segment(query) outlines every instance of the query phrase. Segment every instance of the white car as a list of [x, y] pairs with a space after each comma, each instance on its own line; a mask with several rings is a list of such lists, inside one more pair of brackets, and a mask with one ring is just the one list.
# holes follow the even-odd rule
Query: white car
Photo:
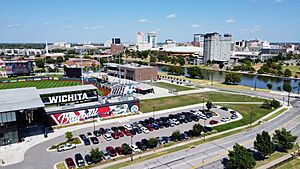
[[132, 126], [129, 124], [124, 124], [123, 127], [128, 130], [132, 130]]
[[224, 117], [220, 120], [223, 122], [230, 121], [230, 118], [226, 117]]
[[145, 132], [143, 133], [148, 134], [149, 132], [149, 130], [145, 127], [141, 127], [142, 132]]
[[59, 152], [70, 150], [76, 148], [76, 145], [75, 144], [71, 144], [67, 143], [67, 144], [59, 146], [57, 149], [58, 153]]
[[172, 122], [170, 122], [176, 125], [179, 125], [180, 124], [178, 120], [176, 119], [172, 119]]
[[103, 135], [104, 139], [107, 141], [111, 141], [112, 139], [112, 138], [111, 134], [107, 133]]
[[130, 147], [133, 151], [134, 152], [140, 152], [140, 149], [135, 145], [129, 145]]

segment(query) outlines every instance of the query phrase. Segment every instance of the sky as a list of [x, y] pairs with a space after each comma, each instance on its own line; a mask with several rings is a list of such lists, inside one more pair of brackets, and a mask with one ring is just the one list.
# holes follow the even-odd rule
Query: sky
[[104, 42], [114, 37], [120, 37], [123, 42], [136, 42], [136, 33], [140, 31], [145, 34], [150, 31], [156, 31], [158, 34], [158, 41], [162, 42], [168, 39], [172, 39], [178, 42], [188, 42], [193, 40], [193, 33], [208, 33], [213, 32], [228, 33], [233, 35], [233, 40], [252, 39], [257, 39], [266, 40], [274, 42], [300, 42], [300, 0], [1, 0], [0, 19], [0, 43], [13, 43], [17, 42], [24, 43], [29, 43], [45, 42], [46, 38], [50, 42], [70, 42], [75, 43], [92, 42], [99, 43]]

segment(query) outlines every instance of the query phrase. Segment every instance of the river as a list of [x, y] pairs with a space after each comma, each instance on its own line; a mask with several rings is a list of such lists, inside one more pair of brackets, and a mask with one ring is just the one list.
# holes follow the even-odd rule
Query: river
[[[299, 80], [295, 79], [290, 79], [282, 77], [273, 77], [258, 75], [254, 75], [240, 74], [242, 75], [240, 85], [247, 86], [254, 88], [258, 88], [265, 89], [267, 88], [267, 84], [271, 83], [273, 86], [272, 90], [277, 90], [278, 86], [282, 87], [285, 81], [289, 81], [292, 86], [293, 90], [291, 91], [294, 93], [298, 93], [298, 84]], [[221, 71], [209, 70], [202, 70], [203, 78], [203, 79], [212, 81], [222, 83], [225, 81], [225, 76], [226, 72]], [[165, 66], [158, 65], [158, 71], [161, 72], [165, 72], [161, 69]], [[187, 68], [184, 68], [185, 75], [189, 75], [187, 73]]]

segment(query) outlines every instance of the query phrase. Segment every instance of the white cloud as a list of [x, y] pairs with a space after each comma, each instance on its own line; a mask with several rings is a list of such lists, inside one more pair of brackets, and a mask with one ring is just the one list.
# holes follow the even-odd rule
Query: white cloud
[[174, 14], [170, 14], [165, 17], [168, 19], [176, 18], [176, 13], [172, 13]]
[[22, 24], [16, 23], [14, 24], [7, 24], [3, 27], [9, 28], [20, 27], [22, 26]]
[[97, 30], [102, 29], [105, 27], [101, 25], [96, 25], [98, 26], [88, 27], [89, 26], [84, 27], [84, 29], [89, 30]]
[[229, 18], [231, 19], [227, 19], [226, 22], [229, 23], [235, 23], [237, 21], [235, 19]]
[[70, 25], [62, 25], [61, 27], [64, 29], [69, 29], [73, 27]]
[[201, 26], [197, 24], [192, 24], [192, 28], [199, 28]]
[[49, 25], [49, 23], [47, 22], [42, 23], [45, 25]]
[[149, 21], [145, 19], [144, 19], [139, 19], [138, 22], [141, 23], [145, 23]]
[[282, 0], [273, 0], [273, 2], [278, 3], [280, 3], [284, 1]]

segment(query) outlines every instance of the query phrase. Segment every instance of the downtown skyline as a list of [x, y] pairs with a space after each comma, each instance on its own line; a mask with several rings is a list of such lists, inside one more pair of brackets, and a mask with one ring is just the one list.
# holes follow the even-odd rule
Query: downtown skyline
[[136, 42], [136, 32], [141, 31], [145, 33], [152, 31], [158, 32], [158, 41], [162, 42], [166, 39], [173, 39], [178, 42], [192, 41], [194, 33], [202, 33], [213, 32], [228, 33], [233, 35], [233, 40], [248, 39], [254, 39], [256, 38], [276, 42], [299, 42], [300, 32], [300, 23], [297, 22], [299, 14], [300, 2], [296, 0], [246, 0], [238, 1], [230, 0], [225, 2], [221, 2], [216, 0], [208, 1], [203, 0], [197, 1], [188, 0], [184, 1], [174, 0], [169, 0], [163, 1], [155, 0], [150, 3], [145, 1], [131, 0], [100, 1], [90, 0], [88, 2], [79, 0], [63, 0], [43, 1], [33, 0], [27, 1], [15, 0], [9, 1], [7, 0], [2, 2], [2, 6], [7, 7], [0, 10], [0, 43], [45, 42], [45, 38], [50, 42], [58, 41], [75, 42], [93, 42], [97, 43], [104, 42], [112, 37], [121, 37], [123, 42]]

